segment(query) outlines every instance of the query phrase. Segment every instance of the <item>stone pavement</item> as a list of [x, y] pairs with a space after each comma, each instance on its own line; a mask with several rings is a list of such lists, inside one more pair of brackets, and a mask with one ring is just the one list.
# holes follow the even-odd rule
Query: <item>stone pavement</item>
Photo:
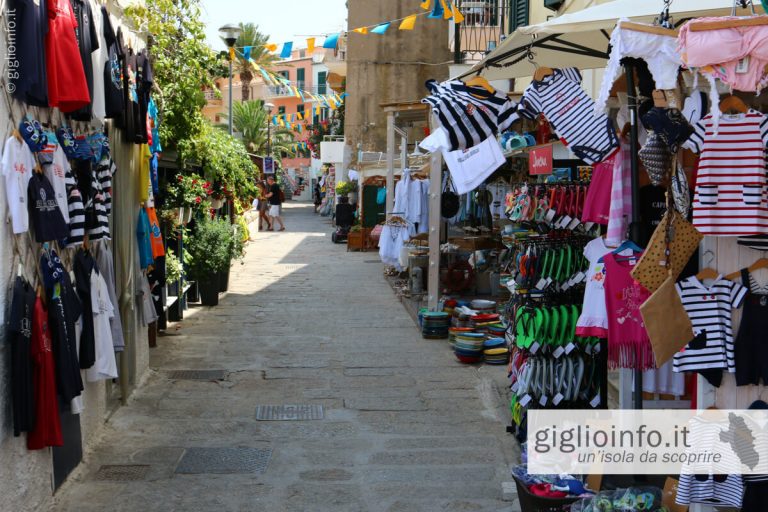
[[[377, 253], [346, 253], [345, 246], [331, 244], [328, 221], [314, 215], [309, 204], [286, 204], [286, 233], [256, 233], [243, 263], [233, 268], [230, 290], [217, 308], [195, 308], [153, 348], [150, 375], [131, 400], [111, 417], [99, 442], [86, 455], [86, 460], [56, 495], [53, 510], [60, 511], [502, 511], [516, 510], [516, 505], [502, 501], [502, 482], [511, 480], [508, 467], [516, 458], [515, 441], [504, 432], [507, 417], [501, 394], [506, 369], [498, 367], [471, 367], [457, 363], [445, 341], [424, 340], [385, 281]], [[284, 404], [322, 405], [324, 418], [301, 421], [257, 421], [256, 406]], [[177, 370], [224, 370], [224, 380], [189, 380], [170, 373]], [[131, 465], [104, 479], [99, 470], [102, 465]]]

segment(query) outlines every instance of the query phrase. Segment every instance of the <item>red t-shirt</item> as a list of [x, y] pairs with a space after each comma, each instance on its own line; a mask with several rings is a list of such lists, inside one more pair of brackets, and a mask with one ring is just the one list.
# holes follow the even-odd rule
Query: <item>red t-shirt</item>
[[63, 112], [72, 112], [90, 104], [91, 100], [89, 91], [76, 37], [77, 20], [73, 11], [70, 0], [47, 0], [48, 4], [49, 25], [45, 43], [46, 61], [49, 102], [49, 107], [57, 107]]
[[35, 305], [32, 323], [31, 354], [34, 369], [33, 376], [35, 407], [35, 425], [33, 430], [28, 434], [27, 445], [30, 450], [42, 449], [48, 446], [62, 446], [63, 442], [57, 398], [55, 374], [55, 366], [52, 349], [52, 338], [48, 318], [48, 313], [43, 304], [41, 298], [37, 296]]

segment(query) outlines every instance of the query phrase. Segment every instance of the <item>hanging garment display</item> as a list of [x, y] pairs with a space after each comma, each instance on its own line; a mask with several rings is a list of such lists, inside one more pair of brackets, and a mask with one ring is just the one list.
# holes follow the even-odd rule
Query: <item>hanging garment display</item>
[[588, 164], [600, 163], [613, 153], [620, 144], [612, 123], [604, 113], [595, 113], [594, 109], [595, 103], [581, 87], [581, 75], [577, 68], [554, 69], [552, 74], [539, 81], [534, 81], [526, 88], [518, 110], [519, 114], [533, 121], [541, 112], [545, 115], [559, 136], [576, 156]]
[[114, 351], [119, 352], [124, 350], [125, 343], [122, 326], [122, 322], [117, 294], [115, 287], [116, 284], [114, 266], [114, 258], [108, 242], [103, 241], [97, 245], [96, 260], [99, 273], [103, 276], [106, 283], [108, 292], [113, 308], [113, 316], [110, 321]]
[[31, 328], [31, 353], [33, 364], [35, 404], [35, 427], [27, 436], [27, 446], [29, 450], [43, 449], [49, 446], [62, 446], [63, 444], [56, 387], [55, 366], [53, 355], [51, 334], [48, 323], [48, 313], [40, 297], [36, 297]]
[[78, 21], [73, 11], [70, 0], [49, 0], [47, 4], [49, 13], [48, 26], [45, 42], [45, 51], [47, 66], [48, 94], [50, 107], [58, 107], [62, 112], [69, 113], [87, 106], [91, 102], [88, 84], [76, 37]]
[[442, 128], [446, 131], [449, 141], [448, 148], [452, 151], [473, 147], [507, 129], [520, 118], [516, 113], [516, 105], [505, 95], [499, 92], [490, 92], [483, 87], [467, 85], [457, 79], [441, 83], [431, 80], [425, 84], [431, 94], [421, 101], [430, 105]]
[[586, 284], [582, 312], [577, 323], [576, 332], [577, 336], [588, 337], [592, 336], [602, 338], [608, 338], [608, 315], [606, 307], [605, 290], [605, 266], [602, 258], [612, 250], [606, 246], [603, 237], [597, 237], [586, 245], [583, 253], [585, 258], [589, 261], [589, 265], [586, 276]]
[[[84, 73], [90, 99], [94, 99], [94, 79], [93, 66], [94, 52], [99, 49], [98, 26], [94, 18], [89, 0], [71, 0], [71, 5], [75, 19], [75, 33], [81, 61]], [[93, 112], [92, 104], [89, 100], [89, 104], [71, 114], [72, 119], [89, 122], [91, 120]]]
[[148, 124], [148, 113], [151, 89], [154, 82], [154, 77], [149, 57], [146, 48], [139, 53], [136, 59], [136, 88], [138, 108], [138, 122], [135, 143], [145, 144], [149, 142], [151, 129]]
[[69, 235], [69, 229], [58, 206], [53, 188], [43, 173], [34, 173], [30, 178], [28, 185], [28, 196], [29, 214], [36, 241], [40, 243], [57, 240], [66, 240]]
[[91, 295], [92, 291], [91, 278], [92, 273], [95, 263], [89, 252], [82, 250], [78, 250], [75, 254], [73, 267], [75, 275], [76, 289], [82, 305], [82, 331], [80, 342], [79, 360], [81, 369], [87, 369], [92, 367], [96, 360], [93, 315], [88, 313], [93, 311], [92, 299]]
[[627, 237], [632, 211], [632, 183], [629, 145], [622, 144], [616, 157], [613, 172], [613, 179], [611, 187], [611, 198], [608, 223], [606, 235], [606, 244], [613, 247], [619, 246]]
[[91, 11], [92, 20], [90, 24], [95, 34], [96, 42], [93, 48], [91, 68], [91, 79], [92, 115], [94, 119], [103, 120], [106, 116], [106, 97], [105, 78], [104, 71], [109, 59], [109, 47], [105, 35], [104, 26], [109, 20], [104, 21], [103, 15], [109, 16], [104, 4], [95, 10]]
[[91, 271], [90, 281], [91, 287], [91, 300], [92, 310], [83, 314], [92, 314], [94, 329], [95, 351], [95, 361], [93, 366], [86, 371], [86, 377], [89, 382], [118, 378], [112, 335], [111, 320], [114, 316], [114, 310], [104, 278], [94, 265]]
[[595, 165], [592, 175], [585, 201], [584, 212], [581, 220], [585, 222], [591, 222], [603, 225], [607, 225], [609, 221], [609, 216], [611, 204], [611, 195], [614, 171], [618, 154], [615, 154], [602, 162]]
[[147, 207], [145, 208], [150, 228], [150, 233], [149, 231], [153, 259], [156, 259], [165, 256], [165, 250], [160, 225], [154, 208]]
[[147, 213], [143, 207], [139, 211], [136, 234], [138, 242], [139, 258], [140, 267], [143, 271], [153, 264], [153, 256], [151, 238], [151, 228], [147, 214]]
[[768, 286], [760, 285], [748, 269], [741, 269], [741, 284], [747, 291], [744, 303], [743, 312], [734, 346], [735, 373], [737, 386], [760, 385], [760, 378], [764, 385], [768, 385], [768, 345], [764, 339], [764, 333], [768, 331]]
[[58, 144], [54, 134], [51, 132], [47, 134], [48, 143], [46, 147], [39, 155], [44, 173], [52, 186], [57, 204], [66, 224], [69, 225], [69, 212], [66, 181], [66, 176], [71, 170], [70, 165], [63, 150]]
[[684, 374], [673, 372], [673, 362], [669, 361], [657, 369], [653, 369], [643, 372], [643, 391], [647, 393], [672, 395], [680, 398], [686, 394], [685, 378]]
[[23, 432], [29, 432], [34, 429], [36, 409], [32, 352], [32, 334], [33, 312], [35, 308], [35, 290], [23, 277], [17, 276], [14, 283], [8, 326], [8, 341], [11, 346], [11, 390], [14, 436], [18, 436]]
[[9, 73], [10, 83], [13, 87], [9, 89], [16, 99], [29, 105], [44, 107], [48, 106], [48, 87], [46, 75], [45, 46], [45, 37], [48, 27], [47, 2], [31, 0], [9, 0], [6, 5], [6, 13], [14, 13], [13, 20], [15, 24], [14, 37], [14, 45], [18, 55], [16, 62], [16, 74]]
[[102, 69], [105, 94], [105, 117], [122, 122], [125, 110], [125, 97], [123, 77], [123, 65], [125, 58], [122, 42], [122, 38], [115, 34], [106, 5], [101, 5], [101, 11], [103, 24], [102, 29], [105, 43], [108, 50], [108, 58]]
[[715, 134], [711, 115], [707, 116], [694, 126], [695, 132], [684, 145], [700, 155], [693, 207], [693, 224], [704, 235], [730, 236], [760, 234], [768, 231], [768, 199], [763, 192], [766, 186], [765, 147], [768, 143], [768, 118], [759, 112], [752, 110], [745, 114], [723, 116], [720, 120], [719, 134]]
[[29, 228], [28, 199], [28, 186], [35, 164], [34, 156], [23, 140], [12, 136], [6, 140], [2, 157], [2, 172], [5, 184], [5, 191], [14, 233], [19, 234], [27, 232]]

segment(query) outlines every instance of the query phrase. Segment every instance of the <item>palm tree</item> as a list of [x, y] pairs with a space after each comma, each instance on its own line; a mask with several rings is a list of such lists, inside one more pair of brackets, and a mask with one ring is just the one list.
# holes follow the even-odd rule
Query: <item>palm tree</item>
[[[281, 156], [284, 152], [292, 157], [295, 153], [293, 146], [295, 140], [293, 131], [274, 127], [267, 129], [267, 123], [271, 123], [271, 116], [264, 108], [264, 100], [249, 100], [247, 101], [233, 103], [233, 129], [242, 135], [242, 140], [249, 152], [260, 155], [266, 155], [268, 132], [271, 140], [271, 149], [276, 161], [281, 162]], [[224, 114], [225, 121], [228, 120], [228, 115]]]
[[[269, 36], [261, 33], [256, 25], [252, 23], [244, 23], [240, 22], [241, 33], [236, 42], [236, 47], [241, 48], [247, 46], [251, 46], [251, 59], [260, 66], [269, 69], [278, 60], [276, 56], [270, 53], [265, 47], [268, 42]], [[248, 101], [250, 98], [250, 85], [254, 77], [252, 64], [241, 57], [239, 57], [235, 63], [237, 71], [240, 75], [242, 87], [242, 101]]]

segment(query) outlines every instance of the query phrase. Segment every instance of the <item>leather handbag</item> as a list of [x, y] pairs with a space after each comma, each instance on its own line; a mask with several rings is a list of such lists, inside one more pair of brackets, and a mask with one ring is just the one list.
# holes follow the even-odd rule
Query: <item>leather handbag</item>
[[[674, 205], [670, 204], [664, 216], [654, 232], [643, 255], [631, 273], [632, 277], [652, 293], [660, 288], [670, 274], [675, 281], [696, 250], [703, 237], [701, 233], [678, 212]], [[668, 193], [668, 204], [672, 202]]]
[[675, 278], [670, 273], [656, 291], [639, 307], [652, 347], [657, 369], [668, 361], [688, 343], [694, 337], [692, 324], [688, 315], [675, 288]]

